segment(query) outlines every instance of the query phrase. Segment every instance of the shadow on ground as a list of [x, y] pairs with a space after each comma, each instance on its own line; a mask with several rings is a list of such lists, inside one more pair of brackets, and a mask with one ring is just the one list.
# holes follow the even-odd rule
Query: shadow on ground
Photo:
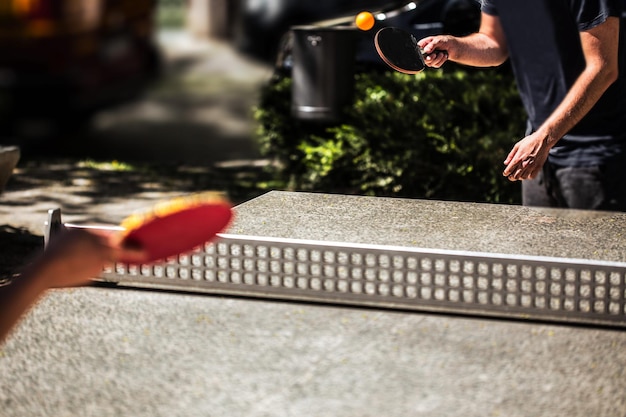
[[29, 207], [41, 201], [36, 193], [28, 194], [28, 190], [39, 189], [59, 190], [64, 193], [57, 203], [65, 205], [75, 197], [88, 198], [90, 204], [105, 204], [123, 198], [131, 198], [143, 193], [186, 193], [216, 190], [225, 193], [233, 203], [237, 204], [255, 197], [264, 192], [265, 169], [265, 164], [249, 164], [223, 167], [209, 166], [189, 166], [170, 164], [139, 163], [135, 164], [115, 161], [101, 162], [87, 159], [81, 160], [66, 159], [53, 161], [37, 159], [22, 162], [11, 178], [8, 195], [10, 197], [22, 192], [21, 198], [12, 198], [2, 199], [2, 206]]

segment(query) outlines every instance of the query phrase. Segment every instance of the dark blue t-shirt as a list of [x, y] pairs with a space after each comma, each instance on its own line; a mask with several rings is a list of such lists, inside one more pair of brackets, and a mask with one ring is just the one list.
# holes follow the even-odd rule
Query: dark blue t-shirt
[[[507, 40], [509, 55], [521, 97], [529, 117], [529, 133], [537, 129], [560, 103], [584, 68], [585, 60], [580, 39], [580, 32], [590, 29], [604, 22], [610, 16], [621, 17], [621, 0], [482, 0], [482, 9], [484, 13], [499, 17]], [[601, 164], [608, 159], [626, 150], [626, 70], [624, 48], [624, 30], [620, 27], [620, 75], [618, 80], [610, 86], [593, 108], [569, 133], [560, 140], [550, 152], [549, 161], [564, 166], [580, 166]]]

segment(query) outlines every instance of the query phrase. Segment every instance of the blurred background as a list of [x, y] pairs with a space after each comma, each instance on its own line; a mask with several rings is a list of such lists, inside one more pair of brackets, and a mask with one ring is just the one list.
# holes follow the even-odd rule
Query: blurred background
[[[268, 81], [277, 68], [289, 70], [288, 42], [285, 35], [291, 26], [308, 24], [349, 25], [360, 10], [388, 12], [386, 25], [401, 26], [419, 35], [443, 32], [459, 33], [471, 31], [478, 23], [478, 3], [473, 0], [425, 0], [418, 2], [379, 0], [0, 0], [0, 145], [20, 145], [23, 159], [35, 155], [83, 156], [97, 158], [180, 160], [188, 164], [203, 164], [231, 160], [251, 160], [259, 157], [254, 138], [254, 122], [251, 115], [257, 100], [259, 87]], [[359, 33], [359, 61], [380, 65], [371, 41], [374, 31]]]
[[[227, 41], [218, 36], [218, 25], [209, 23], [217, 18], [210, 1], [90, 0], [1, 0], [0, 12], [0, 144], [18, 144], [22, 149], [22, 156], [80, 156], [126, 160], [179, 159], [198, 164], [221, 158], [215, 151], [223, 149], [227, 156], [239, 148], [241, 155], [250, 150], [250, 108], [255, 101], [251, 94], [269, 75], [268, 65], [239, 56]], [[203, 19], [196, 18], [202, 12]]]

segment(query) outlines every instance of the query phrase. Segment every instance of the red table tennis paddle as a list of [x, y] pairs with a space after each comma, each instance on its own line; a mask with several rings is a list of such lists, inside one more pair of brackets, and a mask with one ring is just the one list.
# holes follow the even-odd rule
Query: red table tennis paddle
[[410, 33], [401, 29], [393, 27], [385, 27], [377, 32], [374, 39], [375, 48], [383, 61], [390, 67], [399, 72], [407, 74], [417, 74], [424, 70], [426, 66], [424, 60], [424, 53], [417, 43], [417, 39]]
[[[131, 215], [121, 222], [123, 228], [121, 244], [142, 249], [147, 252], [148, 258], [144, 263], [150, 263], [190, 251], [211, 240], [219, 233], [226, 229], [233, 217], [232, 208], [229, 202], [217, 193], [202, 193], [184, 197], [180, 197], [167, 202], [157, 204], [151, 211]], [[128, 260], [120, 259], [121, 262], [133, 263]]]

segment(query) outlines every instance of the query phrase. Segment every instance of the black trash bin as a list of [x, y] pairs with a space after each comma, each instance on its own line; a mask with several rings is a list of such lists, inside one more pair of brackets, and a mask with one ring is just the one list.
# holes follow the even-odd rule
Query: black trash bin
[[356, 40], [355, 29], [350, 27], [331, 27], [297, 26], [291, 28], [293, 37], [292, 98], [292, 116], [301, 120], [324, 122], [330, 122], [337, 121], [341, 116], [341, 110], [352, 102], [354, 89], [354, 70], [356, 46]]

